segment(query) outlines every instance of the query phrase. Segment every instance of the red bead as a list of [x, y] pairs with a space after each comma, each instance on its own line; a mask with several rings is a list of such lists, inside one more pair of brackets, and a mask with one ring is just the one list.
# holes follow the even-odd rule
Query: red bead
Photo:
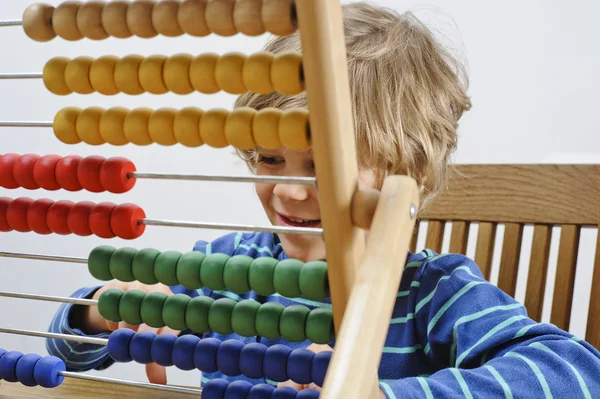
[[116, 237], [111, 228], [111, 215], [113, 211], [116, 207], [116, 204], [109, 202], [103, 202], [94, 206], [90, 214], [89, 221], [90, 228], [93, 234], [99, 237], [104, 238], [112, 238]]
[[27, 222], [27, 211], [29, 207], [34, 201], [33, 199], [26, 197], [21, 197], [13, 200], [9, 205], [6, 214], [6, 218], [8, 223], [13, 230], [20, 232], [30, 232], [31, 229]]
[[66, 156], [57, 163], [56, 168], [55, 175], [57, 183], [64, 189], [70, 191], [79, 191], [83, 189], [79, 181], [77, 174], [78, 166], [82, 159], [82, 157], [75, 155]]
[[113, 232], [119, 237], [123, 239], [132, 239], [137, 238], [142, 235], [145, 230], [145, 225], [139, 221], [146, 217], [145, 212], [137, 205], [125, 203], [117, 206], [111, 214], [110, 225]]
[[45, 155], [34, 164], [33, 175], [34, 179], [41, 188], [51, 191], [59, 190], [61, 188], [56, 179], [56, 164], [63, 158], [58, 155]]
[[0, 197], [0, 232], [9, 232], [13, 230], [11, 226], [9, 224], [7, 220], [7, 211], [9, 206], [12, 201], [12, 198], [4, 197]]
[[67, 219], [70, 209], [75, 205], [72, 201], [66, 200], [62, 200], [54, 203], [48, 210], [46, 219], [48, 226], [52, 232], [61, 235], [68, 235], [72, 233], [69, 228], [67, 223]]
[[105, 191], [105, 190], [100, 181], [100, 169], [106, 158], [99, 156], [89, 156], [84, 158], [83, 158], [79, 164], [77, 171], [77, 176], [80, 183], [83, 188], [91, 192], [97, 193]]
[[11, 153], [0, 156], [0, 186], [4, 188], [10, 189], [14, 189], [20, 187], [14, 177], [13, 171], [15, 162], [20, 157], [18, 154]]
[[51, 229], [48, 227], [47, 220], [47, 213], [50, 206], [54, 204], [54, 201], [47, 199], [40, 199], [33, 202], [28, 208], [26, 217], [28, 226], [36, 233], [43, 235], [47, 235], [52, 233]]
[[20, 186], [26, 189], [35, 190], [40, 188], [39, 184], [35, 181], [33, 172], [36, 162], [42, 158], [38, 155], [32, 154], [26, 154], [21, 156], [15, 161], [13, 169], [13, 174], [15, 179]]
[[67, 217], [67, 224], [70, 231], [74, 234], [80, 236], [89, 236], [93, 233], [90, 227], [90, 215], [94, 206], [97, 205], [93, 202], [88, 201], [84, 201], [76, 204], [71, 208]]
[[135, 165], [128, 159], [120, 157], [113, 157], [107, 159], [102, 165], [100, 171], [100, 182], [106, 190], [112, 193], [124, 193], [129, 191], [135, 184], [136, 178], [132, 177], [128, 177], [128, 174], [136, 171]]

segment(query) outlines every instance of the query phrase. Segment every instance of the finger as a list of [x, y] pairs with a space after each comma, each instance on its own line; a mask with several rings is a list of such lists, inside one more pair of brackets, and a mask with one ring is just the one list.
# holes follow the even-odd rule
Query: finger
[[137, 332], [139, 327], [139, 326], [129, 324], [124, 321], [122, 321], [118, 323], [119, 328], [123, 328], [130, 329]]
[[148, 379], [150, 383], [166, 385], [167, 381], [166, 374], [166, 368], [155, 363], [151, 363], [146, 365], [146, 372]]
[[310, 383], [308, 386], [309, 389], [315, 389], [313, 390], [321, 391], [321, 387], [320, 387], [314, 383]]
[[158, 330], [157, 334], [161, 335], [162, 334], [172, 334], [176, 336], [177, 336], [181, 333], [179, 332], [181, 331], [175, 330], [166, 326], [165, 327], [158, 329]]
[[114, 331], [118, 329], [119, 327], [119, 323], [116, 322], [106, 321], [106, 324], [109, 331]]
[[302, 385], [296, 383], [291, 380], [286, 380], [288, 381], [278, 383], [277, 387], [289, 387], [293, 388], [298, 391], [302, 390]]

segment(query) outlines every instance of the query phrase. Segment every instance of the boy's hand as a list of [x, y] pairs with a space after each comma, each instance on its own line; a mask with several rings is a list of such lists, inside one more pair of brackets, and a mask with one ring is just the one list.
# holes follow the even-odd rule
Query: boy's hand
[[[158, 328], [149, 327], [145, 324], [137, 326], [128, 324], [123, 321], [118, 323], [108, 321], [101, 316], [97, 306], [87, 306], [83, 311], [81, 323], [84, 331], [89, 334], [97, 334], [101, 332], [114, 331], [120, 328], [128, 328], [138, 332], [147, 331], [152, 331], [158, 334], [171, 334], [178, 335], [179, 331], [173, 330], [168, 327]], [[147, 293], [154, 292], [162, 292], [170, 296], [174, 295], [169, 287], [163, 284], [145, 285], [138, 282], [129, 282], [129, 283], [113, 280], [98, 290], [91, 299], [98, 300], [102, 293], [110, 289], [119, 289], [124, 291], [139, 290]], [[154, 363], [146, 364], [146, 372], [149, 382], [159, 384], [166, 384], [166, 368]]]
[[[321, 388], [314, 383], [306, 384], [299, 384], [293, 381], [289, 380], [284, 382], [278, 383], [278, 387], [288, 386], [293, 388], [299, 391], [306, 389], [314, 389], [321, 392]], [[326, 345], [314, 344], [314, 343], [305, 348], [316, 353], [327, 351], [333, 352], [333, 350], [330, 346]]]

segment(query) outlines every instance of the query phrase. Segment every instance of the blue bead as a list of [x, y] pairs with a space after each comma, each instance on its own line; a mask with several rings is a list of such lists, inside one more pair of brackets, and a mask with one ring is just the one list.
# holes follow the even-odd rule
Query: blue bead
[[287, 372], [287, 364], [289, 355], [292, 351], [290, 347], [281, 344], [277, 344], [268, 348], [264, 355], [263, 368], [265, 378], [278, 382], [283, 382], [289, 380]]
[[299, 384], [308, 384], [312, 382], [311, 370], [312, 368], [312, 361], [315, 353], [306, 349], [295, 349], [289, 355], [287, 367], [287, 374], [291, 380]]
[[313, 358], [311, 374], [312, 374], [312, 380], [317, 386], [322, 387], [324, 382], [325, 377], [330, 361], [333, 352], [327, 351], [317, 353]]
[[275, 389], [276, 388], [268, 384], [257, 384], [251, 388], [248, 394], [247, 399], [271, 399], [272, 394]]
[[[0, 360], [4, 354], [8, 352], [7, 351], [3, 349], [0, 348]], [[1, 374], [0, 376], [0, 380], [2, 380]]]
[[19, 381], [16, 375], [16, 365], [18, 361], [23, 355], [23, 353], [15, 351], [11, 351], [5, 353], [0, 360], [0, 378], [8, 382], [17, 382]]
[[149, 331], [144, 331], [135, 334], [131, 339], [129, 346], [129, 350], [130, 356], [134, 362], [142, 364], [148, 364], [153, 363], [151, 352], [152, 342], [157, 337], [156, 333]]
[[195, 348], [200, 340], [200, 338], [192, 334], [188, 334], [177, 338], [173, 346], [172, 359], [173, 364], [178, 368], [182, 370], [194, 370], [196, 367], [194, 363], [194, 354]]
[[256, 379], [264, 377], [263, 366], [264, 355], [267, 349], [267, 345], [260, 343], [251, 343], [244, 345], [240, 355], [239, 364], [240, 372], [247, 377]]
[[248, 393], [252, 387], [252, 384], [247, 381], [239, 380], [230, 383], [227, 388], [225, 392], [224, 399], [247, 399]]
[[215, 379], [208, 382], [203, 386], [202, 391], [202, 399], [224, 399], [224, 395], [226, 390], [228, 386], [228, 382], [223, 379]]
[[219, 347], [216, 358], [218, 370], [224, 374], [230, 376], [237, 376], [241, 374], [239, 365], [241, 352], [244, 346], [243, 342], [233, 339], [228, 339], [230, 340], [223, 341]]
[[172, 355], [174, 343], [176, 342], [177, 336], [173, 334], [162, 334], [164, 335], [159, 335], [153, 340], [151, 348], [151, 356], [154, 362], [164, 367], [173, 366]]
[[54, 388], [58, 386], [63, 382], [64, 378], [60, 373], [67, 370], [66, 369], [65, 363], [59, 358], [52, 356], [47, 356], [39, 360], [34, 367], [34, 379], [39, 385], [45, 388]]
[[135, 334], [134, 330], [122, 328], [113, 332], [109, 335], [107, 348], [110, 356], [117, 362], [122, 362], [124, 363], [133, 361], [130, 355], [130, 344], [131, 340]]
[[30, 387], [34, 387], [38, 385], [34, 377], [34, 368], [36, 364], [42, 357], [36, 354], [26, 354], [19, 359], [16, 365], [16, 376], [18, 380], [24, 385]]
[[314, 389], [305, 389], [297, 393], [296, 399], [318, 399], [320, 395], [320, 392]]
[[203, 372], [209, 373], [213, 373], [217, 371], [217, 364], [216, 360], [217, 356], [217, 352], [221, 343], [221, 341], [215, 338], [206, 338], [200, 340], [196, 346], [194, 352], [194, 361], [195, 367]]
[[293, 388], [285, 386], [284, 387], [276, 388], [273, 393], [271, 399], [295, 399], [298, 392], [298, 391]]

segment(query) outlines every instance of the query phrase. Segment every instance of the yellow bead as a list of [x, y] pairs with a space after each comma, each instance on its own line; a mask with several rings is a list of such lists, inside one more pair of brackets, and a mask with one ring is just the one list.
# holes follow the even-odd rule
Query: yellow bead
[[151, 144], [153, 142], [149, 134], [148, 128], [150, 116], [152, 115], [153, 110], [149, 108], [143, 107], [141, 108], [137, 108], [130, 111], [125, 118], [123, 128], [125, 136], [129, 142], [138, 145], [143, 146]]
[[145, 58], [140, 65], [139, 70], [139, 81], [141, 86], [146, 92], [154, 94], [164, 94], [168, 92], [168, 90], [163, 80], [163, 68], [167, 57], [163, 55], [152, 55]]
[[78, 117], [76, 123], [76, 132], [83, 142], [90, 145], [100, 145], [105, 143], [105, 141], [100, 134], [100, 120], [106, 109], [99, 107], [90, 107], [83, 110]]
[[145, 58], [140, 55], [129, 55], [120, 59], [115, 66], [114, 75], [115, 84], [121, 92], [131, 95], [138, 95], [144, 92], [139, 80], [139, 71], [140, 65]]
[[152, 23], [157, 32], [162, 35], [169, 37], [176, 37], [181, 35], [184, 33], [178, 21], [178, 13], [180, 6], [179, 0], [163, 0], [154, 4], [152, 15]]
[[244, 84], [243, 75], [244, 64], [246, 59], [246, 55], [237, 52], [234, 52], [223, 55], [217, 62], [215, 72], [215, 79], [219, 87], [226, 92], [232, 94], [241, 94], [246, 92], [247, 90]]
[[56, 7], [56, 8], [52, 17], [52, 26], [57, 35], [63, 39], [71, 41], [75, 41], [83, 39], [83, 35], [79, 30], [77, 26], [77, 14], [82, 2], [80, 1], [65, 1]]
[[143, 38], [152, 38], [158, 35], [158, 33], [152, 23], [152, 13], [155, 2], [154, 0], [137, 0], [130, 3], [127, 9], [126, 19], [128, 28], [132, 33], [134, 35]]
[[190, 66], [190, 81], [194, 89], [204, 94], [213, 94], [219, 92], [220, 88], [215, 78], [216, 65], [220, 58], [218, 54], [212, 53], [206, 53], [194, 58]]
[[217, 35], [222, 36], [234, 36], [237, 32], [233, 18], [233, 13], [235, 2], [237, 0], [209, 0], [206, 5], [205, 12], [205, 18], [206, 24], [211, 31]]
[[70, 61], [67, 65], [65, 71], [65, 81], [70, 90], [79, 94], [89, 94], [95, 92], [91, 84], [89, 75], [91, 66], [94, 60], [93, 58], [85, 56], [80, 56]]
[[253, 119], [253, 124], [252, 128], [253, 132], [253, 137], [257, 146], [270, 150], [274, 150], [279, 149], [282, 145], [279, 138], [279, 122], [283, 113], [280, 109], [274, 108], [265, 108], [260, 110], [259, 110]]
[[276, 56], [273, 61], [271, 68], [271, 81], [275, 89], [276, 90], [284, 94], [293, 95], [300, 93], [304, 90], [303, 85], [302, 56], [297, 53], [284, 53]]
[[55, 57], [48, 61], [44, 66], [42, 76], [45, 87], [52, 93], [56, 95], [67, 95], [73, 92], [68, 86], [65, 79], [66, 77], [66, 68], [71, 59], [64, 57]]
[[182, 95], [189, 94], [194, 91], [189, 77], [190, 73], [190, 67], [193, 60], [192, 56], [188, 54], [178, 54], [168, 57], [164, 65], [163, 76], [164, 82], [168, 90], [174, 93]]
[[262, 12], [262, 20], [267, 31], [275, 35], [281, 36], [285, 36], [293, 33], [297, 30], [294, 9], [294, 0], [263, 0]]
[[167, 146], [173, 145], [177, 143], [177, 141], [174, 135], [174, 120], [178, 110], [171, 108], [160, 108], [152, 113], [149, 119], [148, 129], [149, 135], [153, 141], [159, 144]]
[[104, 1], [88, 0], [80, 6], [76, 16], [77, 28], [84, 37], [94, 40], [102, 40], [108, 38], [108, 34], [104, 29], [102, 21], [102, 16], [103, 10], [106, 4]]
[[28, 6], [25, 10], [22, 16], [22, 21], [23, 29], [26, 35], [33, 40], [40, 42], [46, 42], [51, 40], [57, 36], [52, 26], [52, 20], [55, 9], [54, 7], [48, 4], [36, 3]]
[[102, 56], [94, 61], [90, 69], [90, 82], [95, 91], [104, 95], [115, 95], [120, 92], [115, 83], [115, 67], [120, 58], [113, 56]]
[[180, 110], [175, 117], [174, 124], [174, 135], [177, 141], [181, 144], [188, 147], [200, 147], [203, 143], [200, 133], [200, 121], [204, 112], [200, 108], [194, 107], [187, 107]]
[[128, 38], [133, 36], [127, 24], [127, 12], [129, 4], [129, 1], [113, 0], [105, 5], [102, 15], [102, 23], [105, 30], [111, 37], [122, 38]]
[[112, 145], [120, 146], [129, 143], [129, 141], [125, 135], [124, 130], [124, 121], [129, 112], [128, 108], [120, 107], [114, 107], [106, 110], [102, 115], [100, 120], [99, 129], [100, 135], [104, 141]]
[[262, 0], [237, 0], [234, 7], [233, 18], [237, 31], [248, 36], [258, 36], [264, 34], [266, 31], [261, 19]]
[[182, 27], [183, 31], [189, 35], [197, 37], [203, 37], [209, 35], [211, 32], [206, 24], [205, 17], [205, 12], [206, 0], [184, 0], [182, 4], [180, 5], [178, 15], [178, 24]]
[[76, 128], [76, 124], [78, 117], [83, 110], [78, 107], [65, 107], [56, 114], [53, 123], [53, 130], [56, 137], [62, 142], [66, 144], [77, 144], [82, 141], [77, 134]]
[[227, 117], [229, 113], [226, 109], [212, 109], [205, 112], [200, 121], [200, 135], [203, 142], [212, 147], [217, 148], [223, 148], [229, 146], [225, 134], [225, 126]]
[[282, 146], [297, 151], [302, 151], [310, 148], [309, 135], [309, 130], [308, 111], [304, 109], [290, 109], [283, 112], [279, 122], [279, 136]]
[[255, 148], [256, 144], [253, 138], [252, 123], [257, 112], [255, 109], [247, 107], [242, 107], [233, 110], [227, 117], [225, 128], [225, 135], [229, 144], [240, 150], [249, 150]]
[[267, 94], [273, 92], [274, 88], [271, 82], [271, 67], [274, 57], [273, 53], [267, 52], [261, 52], [250, 55], [245, 62], [243, 68], [243, 82], [248, 91], [261, 94]]

